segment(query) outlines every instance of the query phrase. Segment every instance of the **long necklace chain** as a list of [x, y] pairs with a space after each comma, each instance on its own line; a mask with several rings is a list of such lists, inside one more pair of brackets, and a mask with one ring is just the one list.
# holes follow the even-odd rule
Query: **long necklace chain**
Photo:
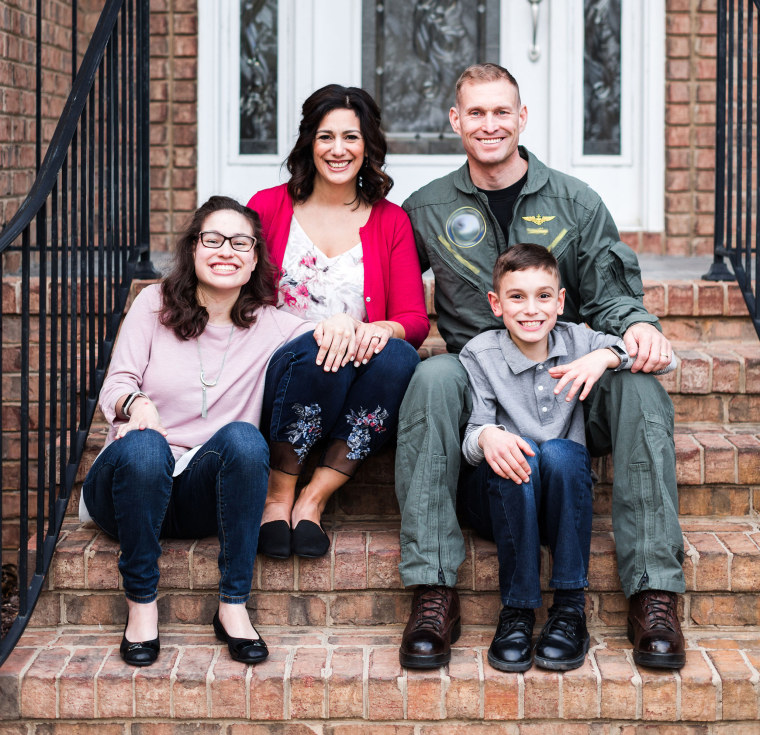
[[203, 366], [201, 350], [198, 338], [196, 336], [196, 345], [200, 367], [200, 380], [202, 387], [202, 403], [201, 418], [207, 418], [207, 396], [206, 394], [207, 388], [214, 387], [218, 384], [224, 368], [232, 337], [234, 330], [234, 325], [231, 325], [227, 344], [216, 379], [210, 380], [206, 378]]

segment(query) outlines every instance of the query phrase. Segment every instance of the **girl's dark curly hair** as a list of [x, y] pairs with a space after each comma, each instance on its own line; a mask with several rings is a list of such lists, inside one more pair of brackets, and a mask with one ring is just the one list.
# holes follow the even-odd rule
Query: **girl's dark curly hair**
[[160, 323], [172, 330], [179, 339], [186, 340], [199, 336], [205, 329], [209, 317], [208, 310], [197, 301], [198, 280], [195, 269], [194, 258], [196, 247], [200, 247], [198, 238], [206, 219], [215, 212], [229, 210], [244, 216], [250, 223], [257, 241], [255, 247], [257, 263], [249, 281], [243, 286], [231, 312], [231, 318], [236, 327], [247, 328], [255, 322], [258, 306], [276, 304], [275, 279], [275, 269], [270, 260], [262, 236], [260, 219], [257, 213], [231, 198], [222, 196], [213, 196], [198, 208], [186, 226], [176, 245], [172, 270], [161, 284], [162, 306], [159, 316]]
[[295, 202], [302, 203], [312, 195], [316, 170], [313, 158], [313, 144], [320, 123], [327, 114], [337, 109], [350, 109], [357, 115], [365, 147], [365, 159], [360, 169], [356, 195], [358, 202], [373, 205], [387, 195], [393, 185], [393, 181], [383, 170], [387, 148], [385, 137], [381, 129], [381, 115], [379, 107], [368, 93], [360, 88], [330, 84], [316, 91], [304, 102], [298, 138], [286, 161], [291, 177], [287, 185], [290, 197]]

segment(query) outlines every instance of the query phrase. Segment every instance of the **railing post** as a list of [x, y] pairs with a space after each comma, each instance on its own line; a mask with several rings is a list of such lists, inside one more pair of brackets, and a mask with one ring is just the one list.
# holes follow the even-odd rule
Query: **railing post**
[[150, 259], [150, 145], [149, 134], [150, 124], [149, 115], [150, 93], [150, 11], [149, 0], [137, 0], [136, 6], [137, 14], [137, 149], [138, 163], [137, 167], [138, 189], [137, 244], [140, 254], [135, 270], [135, 278], [150, 279], [160, 277]]
[[716, 99], [715, 173], [715, 201], [713, 262], [708, 273], [702, 276], [703, 280], [714, 281], [734, 281], [734, 276], [725, 263], [721, 251], [724, 246], [725, 208], [725, 184], [726, 144], [726, 84], [727, 62], [726, 39], [727, 35], [726, 4], [727, 0], [719, 0], [717, 12]]

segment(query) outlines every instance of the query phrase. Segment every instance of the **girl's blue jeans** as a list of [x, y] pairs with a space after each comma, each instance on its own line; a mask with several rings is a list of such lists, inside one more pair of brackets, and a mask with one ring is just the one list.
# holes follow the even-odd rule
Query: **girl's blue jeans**
[[127, 599], [146, 604], [156, 599], [159, 578], [158, 559], [161, 554], [160, 538], [200, 538], [218, 534], [220, 546], [218, 561], [220, 571], [219, 596], [224, 603], [244, 603], [250, 594], [261, 517], [267, 490], [269, 448], [257, 428], [246, 422], [233, 422], [221, 428], [198, 450], [187, 468], [177, 477], [172, 477], [175, 462], [167, 440], [155, 430], [134, 430], [109, 445], [98, 457], [87, 475], [82, 491], [89, 514], [102, 530], [119, 541], [121, 549], [119, 566]]
[[291, 341], [275, 352], [268, 365], [261, 427], [269, 427], [272, 459], [272, 468], [298, 476], [306, 456], [319, 440], [328, 440], [319, 464], [351, 476], [366, 457], [380, 449], [396, 433], [399, 406], [419, 359], [417, 352], [410, 344], [400, 339], [390, 339], [382, 351], [371, 358], [366, 364], [355, 367], [350, 363], [335, 372], [326, 372], [316, 361], [318, 346], [310, 332]]
[[551, 551], [553, 563], [549, 586], [555, 589], [574, 590], [586, 587], [589, 558], [592, 514], [592, 484], [589, 451], [583, 446], [568, 439], [553, 439], [538, 445], [527, 439], [536, 456], [527, 458], [531, 471], [529, 482], [520, 484], [498, 476], [485, 461], [471, 471], [464, 484], [464, 505], [471, 523], [479, 535], [495, 541], [499, 565], [499, 581], [502, 604], [518, 608], [539, 608], [542, 603], [540, 580], [540, 545], [547, 545]]

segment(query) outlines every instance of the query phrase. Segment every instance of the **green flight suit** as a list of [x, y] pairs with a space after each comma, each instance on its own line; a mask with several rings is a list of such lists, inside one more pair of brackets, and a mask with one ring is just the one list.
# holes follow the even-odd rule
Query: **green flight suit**
[[[458, 170], [427, 185], [408, 198], [402, 205], [411, 218], [423, 272], [430, 266], [435, 274], [435, 302], [439, 329], [451, 354], [429, 358], [418, 366], [401, 406], [396, 459], [396, 490], [402, 513], [400, 570], [404, 585], [427, 584], [455, 585], [457, 569], [464, 559], [464, 542], [456, 517], [456, 493], [460, 467], [460, 435], [471, 410], [466, 374], [456, 355], [475, 334], [504, 325], [492, 313], [487, 299], [495, 260], [508, 246], [484, 196], [473, 184], [467, 163]], [[626, 597], [643, 589], [660, 589], [680, 593], [686, 589], [682, 570], [683, 542], [678, 517], [672, 401], [655, 377], [649, 374], [607, 371], [585, 402], [587, 439], [592, 455], [612, 452], [614, 468], [612, 516], [620, 578]], [[515, 203], [508, 243], [532, 242], [547, 246], [556, 256], [566, 297], [563, 320], [588, 323], [593, 329], [622, 336], [631, 325], [645, 321], [659, 327], [658, 319], [643, 307], [643, 286], [636, 255], [620, 240], [614, 221], [598, 195], [583, 182], [549, 168], [521, 146], [520, 155], [528, 161], [528, 179]]]

